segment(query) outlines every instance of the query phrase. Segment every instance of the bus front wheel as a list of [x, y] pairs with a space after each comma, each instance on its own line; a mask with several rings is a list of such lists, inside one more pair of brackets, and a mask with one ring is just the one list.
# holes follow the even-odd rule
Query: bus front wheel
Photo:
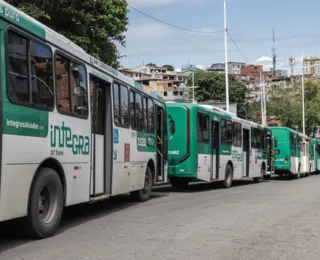
[[28, 236], [39, 239], [46, 238], [53, 236], [59, 225], [62, 216], [64, 203], [63, 202], [63, 187], [59, 176], [57, 172], [50, 168], [40, 168], [32, 185], [29, 200], [28, 211], [28, 215], [26, 219], [26, 231]]
[[300, 177], [300, 163], [298, 167], [298, 172], [295, 174], [293, 176], [294, 179], [299, 179]]
[[131, 192], [131, 195], [134, 200], [142, 202], [147, 201], [150, 197], [151, 196], [153, 181], [151, 168], [150, 170], [149, 165], [146, 170], [145, 176], [144, 185], [143, 189]]

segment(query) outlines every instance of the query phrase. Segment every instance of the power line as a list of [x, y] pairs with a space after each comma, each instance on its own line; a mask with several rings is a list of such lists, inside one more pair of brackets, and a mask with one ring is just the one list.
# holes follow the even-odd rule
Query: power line
[[228, 30], [227, 31], [227, 32], [229, 36], [233, 43], [240, 53], [246, 62], [248, 63], [248, 61], [238, 46], [232, 37]]
[[174, 28], [190, 32], [198, 33], [209, 34], [215, 34], [223, 32], [223, 30], [215, 31], [209, 31], [207, 32], [203, 31], [199, 31], [186, 28], [175, 25], [169, 23], [156, 18], [134, 7], [128, 4], [128, 8], [129, 7], [134, 10], [156, 21]]

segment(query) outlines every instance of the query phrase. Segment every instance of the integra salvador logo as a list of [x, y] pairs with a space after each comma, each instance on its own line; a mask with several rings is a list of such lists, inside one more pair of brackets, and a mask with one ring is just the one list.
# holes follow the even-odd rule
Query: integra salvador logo
[[50, 127], [50, 144], [52, 148], [58, 147], [61, 148], [71, 148], [74, 155], [78, 155], [82, 154], [84, 155], [88, 155], [90, 151], [90, 140], [89, 136], [77, 135], [73, 134], [71, 128], [66, 126], [64, 122], [62, 122], [62, 126], [52, 125]]

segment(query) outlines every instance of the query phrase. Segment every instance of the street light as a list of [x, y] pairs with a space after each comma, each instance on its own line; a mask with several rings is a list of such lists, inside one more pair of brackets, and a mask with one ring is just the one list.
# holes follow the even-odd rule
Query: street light
[[224, 0], [224, 36], [225, 54], [225, 75], [226, 93], [226, 111], [230, 112], [229, 111], [229, 92], [228, 75], [228, 67], [227, 50], [227, 28], [226, 11], [226, 0]]

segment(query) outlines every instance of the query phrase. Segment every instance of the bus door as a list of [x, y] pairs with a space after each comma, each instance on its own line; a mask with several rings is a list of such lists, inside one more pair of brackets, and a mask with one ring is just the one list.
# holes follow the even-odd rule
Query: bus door
[[210, 171], [211, 176], [210, 179], [213, 180], [218, 180], [219, 178], [220, 155], [220, 151], [219, 132], [219, 122], [213, 121], [211, 123], [211, 168], [210, 166], [211, 172]]
[[91, 177], [91, 195], [94, 196], [104, 194], [111, 194], [111, 182], [113, 159], [113, 144], [111, 136], [113, 136], [112, 123], [111, 90], [111, 84], [94, 76], [90, 75], [90, 89], [91, 109], [92, 131], [92, 136]]
[[156, 158], [157, 158], [156, 164], [157, 170], [156, 178], [156, 182], [161, 182], [165, 181], [166, 171], [167, 171], [166, 167], [167, 153], [167, 130], [166, 117], [164, 108], [160, 107], [161, 106], [156, 105], [157, 125], [156, 129], [157, 139], [157, 154]]
[[249, 177], [249, 173], [250, 159], [250, 133], [249, 129], [247, 129], [243, 128], [243, 171], [242, 176]]

